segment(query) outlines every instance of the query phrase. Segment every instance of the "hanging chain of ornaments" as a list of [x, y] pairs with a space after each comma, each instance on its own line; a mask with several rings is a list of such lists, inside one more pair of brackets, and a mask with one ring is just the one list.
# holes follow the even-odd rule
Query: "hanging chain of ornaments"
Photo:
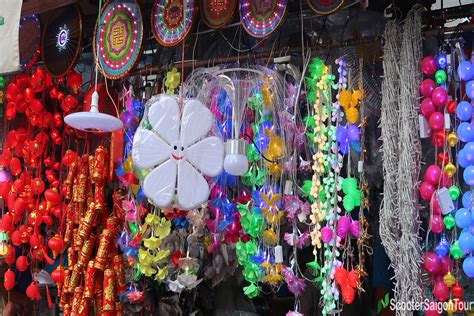
[[[459, 93], [458, 102], [447, 94], [451, 84], [446, 72], [454, 67], [443, 52], [435, 56], [427, 56], [422, 60], [421, 67], [425, 78], [420, 85], [420, 91], [423, 97], [420, 107], [420, 138], [431, 138], [431, 143], [435, 150], [435, 164], [430, 165], [426, 168], [420, 188], [421, 198], [429, 204], [430, 215], [428, 232], [433, 234], [434, 251], [427, 251], [424, 256], [424, 269], [430, 273], [433, 297], [440, 302], [447, 302], [449, 307], [448, 313], [453, 313], [462, 309], [462, 298], [464, 291], [459, 282], [462, 276], [461, 271], [456, 268], [460, 260], [464, 257], [462, 271], [470, 278], [474, 277], [474, 259], [470, 254], [474, 249], [474, 238], [470, 229], [472, 221], [472, 206], [471, 189], [474, 184], [474, 161], [471, 156], [474, 151], [474, 135], [471, 129], [472, 111], [472, 102], [474, 98], [474, 68], [471, 62], [466, 60], [461, 60], [457, 69], [457, 73], [462, 83], [460, 87], [465, 93]], [[463, 167], [462, 177], [456, 177], [456, 172], [461, 171]], [[462, 196], [461, 191], [465, 190]]]
[[[324, 303], [323, 314], [328, 314], [337, 309], [340, 292], [344, 302], [349, 305], [353, 302], [356, 292], [362, 291], [360, 278], [365, 275], [362, 262], [356, 263], [351, 238], [356, 239], [361, 251], [368, 235], [364, 232], [365, 240], [360, 240], [362, 233], [361, 223], [354, 219], [352, 214], [357, 207], [362, 212], [363, 193], [357, 179], [350, 176], [350, 153], [360, 154], [362, 150], [360, 141], [359, 112], [358, 108], [362, 95], [361, 90], [347, 91], [347, 63], [343, 60], [336, 60], [339, 77], [336, 83], [335, 76], [329, 72], [329, 68], [317, 57], [308, 67], [310, 76], [305, 79], [309, 90], [307, 94], [308, 103], [314, 104], [313, 116], [305, 118], [308, 129], [307, 135], [314, 142], [313, 167], [314, 172], [312, 181], [306, 181], [303, 188], [312, 203], [310, 219], [312, 226], [310, 235], [314, 249], [315, 260], [307, 264], [313, 271], [316, 282], [321, 284], [321, 292]], [[345, 179], [341, 176], [345, 156], [348, 157], [348, 173]], [[337, 90], [336, 102], [332, 103], [332, 89]], [[323, 247], [322, 260], [318, 259], [318, 253]], [[359, 254], [359, 261], [364, 258]]]

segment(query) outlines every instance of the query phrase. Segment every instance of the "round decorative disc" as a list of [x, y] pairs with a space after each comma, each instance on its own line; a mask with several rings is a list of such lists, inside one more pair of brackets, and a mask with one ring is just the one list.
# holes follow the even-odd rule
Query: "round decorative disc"
[[154, 5], [151, 19], [152, 29], [154, 36], [159, 43], [164, 46], [175, 46], [185, 39], [191, 30], [196, 9], [194, 0], [157, 0]]
[[23, 70], [27, 70], [31, 68], [36, 62], [39, 56], [40, 52], [41, 26], [39, 18], [35, 14], [27, 17], [22, 17], [20, 22], [19, 41], [20, 65]]
[[54, 10], [50, 16], [43, 31], [41, 50], [42, 57], [46, 70], [52, 77], [57, 78], [66, 75], [76, 64], [81, 52], [82, 34], [82, 17], [78, 5], [71, 5]]
[[231, 21], [234, 15], [237, 3], [237, 0], [201, 0], [200, 5], [200, 9], [202, 20], [208, 27], [216, 29], [224, 27]]
[[308, 4], [312, 9], [314, 11], [319, 14], [327, 15], [336, 12], [345, 2], [345, 0], [307, 0]]
[[272, 33], [279, 25], [282, 21], [286, 12], [287, 0], [240, 0], [240, 12], [241, 20], [245, 30], [254, 37], [260, 38], [265, 37]]
[[99, 68], [105, 77], [112, 79], [117, 79], [126, 76], [138, 63], [140, 58], [143, 39], [143, 22], [140, 8], [135, 0], [129, 0], [127, 1], [109, 1], [105, 6], [102, 12], [99, 22], [96, 26], [94, 41], [94, 53], [98, 53], [97, 59]]

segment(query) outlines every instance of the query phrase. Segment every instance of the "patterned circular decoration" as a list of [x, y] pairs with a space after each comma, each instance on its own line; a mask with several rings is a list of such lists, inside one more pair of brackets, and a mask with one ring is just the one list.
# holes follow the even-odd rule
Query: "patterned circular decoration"
[[70, 70], [74, 68], [81, 52], [82, 36], [82, 16], [78, 5], [70, 5], [55, 10], [51, 13], [43, 31], [41, 49], [42, 58], [46, 70], [52, 77], [57, 78], [66, 75]]
[[98, 53], [97, 59], [100, 71], [109, 79], [117, 79], [126, 76], [138, 63], [140, 58], [143, 39], [143, 22], [140, 8], [135, 0], [130, 0], [126, 1], [110, 1], [106, 4], [96, 27], [94, 39], [94, 53]]
[[200, 5], [201, 11], [201, 16], [204, 23], [209, 27], [215, 29], [221, 28], [227, 25], [232, 19], [234, 15], [237, 3], [237, 0], [201, 0]]
[[316, 13], [326, 15], [331, 14], [337, 11], [345, 2], [345, 0], [307, 0], [308, 4]]
[[27, 70], [31, 68], [36, 62], [39, 56], [40, 52], [41, 26], [39, 18], [35, 14], [27, 17], [22, 17], [20, 23], [19, 40], [20, 65], [23, 70]]
[[152, 29], [154, 36], [159, 43], [164, 46], [175, 46], [185, 39], [191, 30], [196, 9], [194, 0], [157, 0], [154, 5], [151, 22], [152, 24]]
[[240, 0], [240, 12], [241, 20], [245, 30], [254, 37], [260, 38], [265, 37], [272, 33], [279, 25], [283, 19], [286, 12], [287, 0]]

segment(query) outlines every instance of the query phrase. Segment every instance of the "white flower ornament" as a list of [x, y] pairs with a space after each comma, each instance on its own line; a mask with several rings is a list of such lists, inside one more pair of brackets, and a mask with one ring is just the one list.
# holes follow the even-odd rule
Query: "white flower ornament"
[[140, 169], [147, 169], [154, 168], [143, 180], [142, 187], [144, 194], [158, 207], [163, 208], [171, 205], [177, 192], [177, 202], [182, 209], [193, 209], [205, 202], [209, 196], [209, 186], [203, 175], [213, 177], [219, 175], [223, 169], [224, 146], [221, 140], [215, 136], [205, 137], [211, 129], [213, 121], [213, 114], [200, 101], [192, 99], [184, 102], [182, 114], [180, 110], [178, 100], [174, 97], [166, 95], [160, 95], [150, 100], [147, 116], [151, 130], [144, 128], [142, 124], [134, 136], [132, 152], [133, 163]]

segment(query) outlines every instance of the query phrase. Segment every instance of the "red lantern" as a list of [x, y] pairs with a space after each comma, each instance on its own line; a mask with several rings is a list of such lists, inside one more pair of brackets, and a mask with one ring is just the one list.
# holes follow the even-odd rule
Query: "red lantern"
[[15, 284], [15, 275], [12, 270], [9, 269], [5, 272], [4, 277], [4, 282], [3, 284], [5, 289], [8, 291], [12, 289], [14, 289], [13, 288]]
[[18, 94], [15, 99], [14, 101], [16, 105], [16, 108], [17, 112], [22, 113], [24, 113], [28, 107], [28, 103], [24, 95], [22, 94]]
[[67, 150], [62, 159], [62, 162], [65, 167], [70, 167], [73, 163], [77, 161], [77, 153], [71, 150]]
[[41, 217], [39, 217], [37, 212], [35, 211], [28, 213], [28, 223], [31, 225], [37, 226], [41, 225], [42, 221]]
[[35, 91], [30, 87], [28, 87], [24, 89], [23, 94], [27, 102], [29, 102], [29, 103], [35, 99]]
[[16, 104], [13, 102], [8, 102], [6, 109], [6, 116], [8, 120], [13, 120], [15, 118], [16, 114]]
[[14, 83], [10, 83], [7, 87], [7, 89], [5, 93], [5, 96], [8, 101], [12, 101], [15, 100], [16, 97], [20, 91], [20, 90], [16, 84]]
[[12, 175], [17, 176], [21, 173], [22, 169], [21, 163], [19, 159], [15, 157], [10, 161], [10, 170]]
[[72, 110], [76, 109], [79, 104], [78, 100], [73, 96], [71, 95], [67, 95], [64, 99], [61, 104], [61, 107], [65, 113], [69, 112]]
[[56, 205], [57, 206], [52, 206], [50, 209], [50, 213], [57, 218], [61, 218], [62, 214], [62, 211], [60, 206]]
[[43, 120], [42, 124], [41, 124], [44, 129], [49, 128], [53, 123], [53, 115], [49, 112], [45, 112], [45, 113], [42, 118]]
[[60, 204], [61, 200], [60, 196], [57, 192], [57, 191], [51, 189], [47, 189], [49, 190], [46, 190], [44, 195], [46, 200], [52, 205], [56, 205]]
[[21, 243], [21, 239], [20, 235], [21, 235], [19, 230], [15, 230], [11, 235], [11, 240], [14, 246], [20, 246], [22, 242]]
[[24, 198], [20, 197], [19, 197], [15, 200], [14, 204], [14, 208], [12, 209], [11, 210], [12, 213], [17, 214], [21, 214], [25, 211], [27, 206], [27, 202]]
[[60, 238], [58, 234], [55, 234], [48, 242], [48, 247], [53, 251], [53, 255], [55, 258], [57, 254], [63, 252], [65, 245], [64, 240], [61, 238]]
[[4, 258], [6, 263], [9, 265], [11, 265], [15, 263], [16, 259], [16, 252], [15, 247], [14, 247], [11, 245], [9, 245], [7, 251], [7, 253]]
[[437, 156], [437, 161], [439, 165], [446, 165], [449, 161], [449, 156], [447, 152], [439, 152]]
[[75, 94], [78, 94], [79, 91], [83, 81], [82, 75], [74, 71], [71, 71], [67, 76], [67, 85], [73, 90]]
[[37, 234], [33, 234], [30, 239], [30, 246], [33, 247], [42, 247], [44, 243], [44, 238], [42, 234], [36, 233]]
[[15, 181], [13, 184], [13, 188], [15, 193], [19, 194], [23, 192], [25, 188], [26, 183], [25, 182], [23, 179], [20, 178], [16, 180]]
[[23, 256], [19, 256], [16, 261], [16, 265], [17, 269], [21, 272], [26, 271], [29, 265], [28, 260], [28, 258], [26, 256], [22, 255]]
[[54, 119], [54, 123], [55, 127], [59, 128], [62, 127], [63, 119], [61, 113], [57, 112], [55, 112], [53, 117]]
[[13, 223], [13, 217], [11, 214], [7, 213], [3, 215], [3, 216], [0, 220], [0, 230], [1, 230], [7, 233], [11, 233], [12, 232], [14, 228]]
[[35, 99], [34, 99], [30, 101], [30, 109], [36, 114], [40, 114], [42, 113], [44, 109], [43, 105], [39, 100]]
[[26, 294], [30, 299], [35, 300], [41, 300], [40, 289], [37, 283], [36, 282], [32, 282], [27, 288], [26, 290]]
[[64, 282], [65, 275], [64, 274], [64, 269], [60, 266], [59, 266], [51, 273], [51, 277], [58, 287], [60, 287]]
[[45, 187], [44, 181], [40, 178], [36, 178], [31, 181], [31, 186], [32, 192], [34, 195], [38, 195], [42, 193], [44, 191]]

